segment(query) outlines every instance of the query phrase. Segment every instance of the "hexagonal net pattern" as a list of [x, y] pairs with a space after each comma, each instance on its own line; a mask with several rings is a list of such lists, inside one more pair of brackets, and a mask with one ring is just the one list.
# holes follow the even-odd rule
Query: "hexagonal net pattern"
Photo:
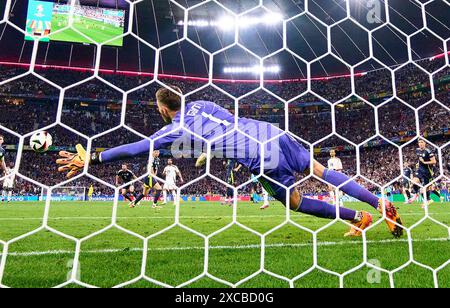
[[[327, 1], [341, 13], [334, 13], [322, 7], [324, 1], [306, 0], [280, 15], [276, 8], [277, 1], [222, 1], [218, 0], [190, 1], [168, 0], [170, 7], [181, 13], [175, 40], [167, 44], [158, 36], [159, 45], [148, 42], [135, 31], [138, 24], [137, 7], [146, 0], [126, 1], [129, 7], [126, 33], [100, 43], [75, 28], [73, 20], [78, 0], [69, 0], [68, 27], [96, 47], [90, 77], [64, 86], [41, 75], [38, 55], [42, 37], [35, 37], [29, 65], [23, 74], [0, 80], [1, 87], [29, 75], [59, 91], [55, 122], [25, 133], [15, 131], [0, 122], [0, 129], [20, 140], [13, 174], [43, 189], [46, 193], [42, 224], [34, 230], [8, 240], [1, 240], [0, 287], [8, 287], [4, 280], [11, 245], [46, 230], [74, 243], [72, 272], [58, 288], [74, 284], [86, 287], [96, 287], [83, 281], [77, 275], [80, 265], [81, 246], [87, 241], [115, 228], [143, 242], [142, 269], [138, 276], [114, 287], [126, 287], [143, 280], [162, 287], [184, 287], [206, 278], [231, 287], [239, 287], [262, 274], [281, 280], [294, 287], [298, 280], [317, 270], [339, 278], [339, 287], [344, 287], [344, 278], [364, 268], [377, 270], [389, 276], [389, 286], [395, 287], [395, 275], [409, 266], [417, 266], [433, 273], [433, 285], [439, 288], [438, 273], [449, 265], [450, 259], [438, 267], [432, 267], [416, 260], [412, 232], [424, 222], [431, 221], [443, 228], [450, 234], [449, 226], [430, 215], [428, 204], [424, 209], [424, 216], [413, 224], [403, 227], [407, 237], [397, 241], [408, 245], [408, 259], [395, 269], [387, 270], [370, 261], [368, 250], [371, 241], [367, 238], [372, 227], [362, 232], [361, 263], [341, 273], [322, 266], [318, 256], [320, 234], [339, 222], [351, 226], [339, 217], [318, 229], [314, 230], [294, 220], [288, 206], [281, 222], [268, 231], [257, 231], [239, 222], [238, 198], [234, 198], [231, 222], [220, 229], [206, 235], [182, 223], [180, 219], [181, 204], [177, 203], [173, 222], [166, 228], [146, 237], [117, 224], [120, 189], [124, 186], [117, 187], [95, 175], [90, 174], [88, 165], [75, 179], [86, 177], [100, 183], [114, 191], [115, 196], [110, 225], [80, 239], [49, 226], [49, 213], [53, 192], [72, 184], [74, 179], [44, 183], [21, 171], [20, 166], [26, 163], [25, 140], [37, 131], [61, 128], [85, 141], [88, 154], [94, 150], [96, 141], [109, 134], [125, 131], [150, 142], [152, 154], [156, 140], [127, 123], [127, 101], [150, 84], [169, 89], [170, 75], [162, 73], [162, 67], [171, 65], [162, 61], [162, 55], [169, 51], [181, 52], [183, 45], [197, 50], [200, 61], [205, 63], [207, 76], [196, 78], [183, 76], [187, 91], [178, 94], [182, 97], [181, 126], [176, 129], [195, 136], [206, 144], [208, 157], [212, 158], [212, 140], [199, 135], [185, 127], [186, 104], [189, 98], [209, 89], [234, 103], [236, 125], [226, 134], [237, 133], [244, 135], [256, 143], [263, 158], [265, 146], [280, 135], [263, 140], [248, 134], [237, 125], [241, 106], [248, 99], [273, 101], [281, 118], [280, 125], [282, 133], [296, 139], [311, 150], [311, 159], [315, 158], [317, 148], [331, 148], [327, 141], [334, 138], [350, 151], [355, 151], [356, 163], [352, 179], [367, 183], [385, 194], [386, 189], [404, 178], [403, 167], [410, 158], [408, 148], [421, 137], [436, 151], [440, 180], [446, 178], [445, 150], [450, 142], [435, 144], [428, 140], [422, 124], [426, 119], [426, 110], [430, 108], [433, 115], [438, 108], [443, 113], [450, 112], [448, 96], [440, 97], [438, 89], [449, 70], [449, 26], [429, 13], [429, 8], [439, 3], [449, 10], [448, 2], [435, 0], [425, 1], [409, 0], [409, 5], [419, 12], [422, 19], [416, 25], [397, 23], [397, 19], [405, 18], [392, 1], [369, 1], [367, 20], [362, 23], [355, 15], [355, 0]], [[204, 240], [204, 266], [201, 274], [183, 283], [172, 285], [150, 277], [146, 273], [150, 241], [175, 229], [179, 228]], [[120, 121], [100, 133], [91, 133], [88, 128], [79, 129], [64, 122], [63, 105], [73, 89], [92, 81], [98, 82], [109, 89], [105, 95], [121, 101]], [[236, 226], [259, 238], [260, 266], [255, 272], [238, 281], [231, 282], [210, 273], [211, 240]], [[126, 37], [133, 38], [154, 54], [152, 69], [144, 83], [125, 90], [103, 75], [102, 57], [109, 42]], [[289, 277], [268, 270], [265, 262], [268, 237], [289, 224], [312, 237], [312, 266], [295, 277]], [[373, 145], [382, 144], [392, 150], [398, 172], [380, 183], [371, 176], [374, 172], [364, 166]], [[298, 120], [294, 111], [299, 101], [304, 103], [320, 101], [330, 118], [315, 124], [312, 116], [309, 127]], [[203, 26], [226, 28], [232, 35], [210, 48], [203, 45], [195, 29]], [[364, 132], [357, 136], [351, 133], [354, 128], [347, 118], [340, 118], [342, 108], [355, 101], [368, 108], [354, 120], [363, 122]], [[208, 179], [233, 190], [236, 197], [251, 180], [236, 187], [214, 175], [208, 160], [205, 174], [177, 188], [178, 199], [185, 188], [200, 181]], [[410, 134], [404, 138], [393, 135], [389, 114], [402, 107], [401, 115], [394, 118], [398, 125], [411, 121]], [[214, 7], [228, 17], [222, 21], [214, 22], [194, 22], [193, 13], [206, 12]], [[433, 58], [423, 58], [418, 47], [424, 36], [438, 45]], [[30, 36], [12, 21], [9, 12], [15, 0], [6, 0], [2, 24], [24, 34]], [[323, 185], [322, 179], [310, 174], [289, 188], [283, 183], [274, 183], [289, 191], [315, 180]], [[277, 65], [289, 65], [296, 77], [271, 78], [272, 73], [281, 74]], [[400, 40], [405, 52], [393, 56], [389, 47], [390, 38]], [[262, 34], [274, 35], [268, 44], [261, 43], [258, 49], [249, 37]], [[428, 97], [412, 97], [407, 95], [419, 84], [429, 88]], [[224, 68], [228, 52], [242, 59], [238, 67]], [[377, 82], [383, 79], [389, 88], [384, 96], [377, 93]], [[318, 48], [311, 48], [309, 34], [323, 41]], [[263, 159], [258, 177], [273, 181], [267, 177]], [[258, 16], [275, 19], [274, 25], [263, 24]], [[308, 24], [312, 31], [298, 35], [294, 33]], [[292, 41], [299, 41], [308, 48], [302, 49]], [[189, 64], [183, 61], [183, 68], [188, 75]], [[436, 27], [443, 29], [447, 36], [437, 33]], [[234, 76], [226, 81], [223, 75], [228, 73]], [[362, 94], [359, 89], [364, 83], [367, 88]], [[233, 78], [246, 73], [247, 79]], [[203, 99], [211, 99], [206, 91]], [[440, 60], [441, 65], [435, 65], [435, 60]], [[423, 188], [432, 187], [434, 181]], [[356, 49], [356, 55], [348, 52]], [[334, 187], [337, 193], [340, 187]]]

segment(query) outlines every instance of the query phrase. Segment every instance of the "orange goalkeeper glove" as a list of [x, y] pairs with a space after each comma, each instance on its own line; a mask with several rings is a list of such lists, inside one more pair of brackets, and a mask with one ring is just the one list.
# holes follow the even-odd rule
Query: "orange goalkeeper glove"
[[82, 145], [78, 144], [76, 147], [77, 153], [73, 153], [62, 151], [59, 154], [60, 158], [55, 162], [59, 165], [62, 165], [58, 168], [58, 172], [67, 172], [67, 178], [72, 178], [83, 169], [86, 161], [86, 151]]

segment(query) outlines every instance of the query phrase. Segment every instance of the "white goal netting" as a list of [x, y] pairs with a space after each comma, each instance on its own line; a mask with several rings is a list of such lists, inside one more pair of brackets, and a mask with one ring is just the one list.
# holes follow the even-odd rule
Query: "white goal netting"
[[[333, 222], [316, 229], [311, 229], [292, 219], [293, 214], [288, 207], [280, 224], [266, 232], [258, 232], [239, 221], [238, 198], [234, 200], [231, 222], [221, 229], [206, 235], [184, 224], [180, 213], [183, 205], [177, 204], [173, 222], [166, 228], [145, 236], [118, 224], [119, 197], [125, 184], [118, 187], [98, 174], [91, 174], [88, 165], [76, 179], [44, 185], [28, 173], [22, 173], [20, 167], [28, 160], [26, 142], [33, 133], [40, 130], [51, 130], [58, 126], [87, 141], [87, 151], [92, 152], [100, 148], [96, 141], [110, 134], [118, 134], [126, 130], [139, 137], [150, 139], [137, 129], [127, 124], [127, 106], [135, 93], [150, 84], [166, 87], [170, 84], [170, 74], [161, 74], [161, 68], [170, 66], [170, 61], [160, 55], [184, 43], [201, 51], [202, 56], [198, 60], [205, 69], [206, 74], [200, 78], [186, 77], [186, 92], [182, 94], [183, 103], [197, 93], [202, 93], [204, 99], [208, 100], [208, 88], [232, 100], [236, 118], [241, 114], [240, 103], [263, 92], [279, 102], [276, 110], [282, 118], [281, 128], [311, 149], [312, 157], [332, 147], [326, 142], [331, 138], [339, 139], [355, 157], [356, 164], [353, 178], [372, 187], [388, 198], [386, 191], [403, 179], [403, 168], [410, 159], [410, 149], [424, 133], [421, 123], [425, 122], [423, 112], [429, 109], [445, 121], [450, 109], [448, 94], [441, 96], [437, 93], [441, 78], [448, 74], [449, 62], [449, 36], [443, 37], [435, 29], [441, 29], [448, 34], [450, 25], [429, 13], [429, 8], [437, 3], [449, 11], [450, 5], [447, 1], [409, 1], [409, 5], [420, 12], [421, 19], [416, 25], [397, 23], [397, 19], [407, 18], [386, 0], [361, 1], [351, 0], [329, 1], [340, 13], [336, 15], [321, 8], [322, 0], [280, 1], [293, 9], [286, 13], [277, 11], [277, 1], [194, 1], [168, 0], [172, 9], [181, 12], [183, 17], [172, 22], [177, 25], [176, 40], [165, 45], [163, 37], [157, 37], [158, 47], [148, 43], [145, 37], [139, 37], [139, 19], [145, 17], [136, 15], [138, 5], [154, 6], [157, 1], [128, 1], [127, 25], [121, 38], [130, 36], [142, 41], [142, 46], [154, 54], [153, 71], [143, 74], [149, 80], [143, 84], [129, 83], [127, 89], [110, 81], [102, 67], [102, 57], [109, 43], [118, 41], [116, 36], [100, 42], [74, 28], [73, 23], [78, 0], [69, 0], [68, 25], [61, 30], [71, 28], [96, 48], [89, 73], [115, 93], [111, 100], [121, 101], [120, 120], [103, 132], [94, 134], [95, 124], [85, 126], [77, 130], [63, 119], [71, 116], [65, 106], [66, 100], [85, 79], [63, 87], [41, 75], [39, 71], [45, 67], [38, 59], [40, 37], [35, 36], [30, 58], [23, 73], [0, 81], [0, 88], [29, 74], [60, 91], [56, 120], [41, 128], [33, 128], [24, 134], [16, 132], [0, 122], [0, 129], [19, 139], [14, 172], [20, 178], [46, 191], [45, 208], [40, 227], [6, 241], [1, 240], [0, 287], [9, 287], [3, 279], [7, 268], [10, 246], [45, 230], [75, 243], [74, 258], [68, 279], [55, 287], [64, 287], [74, 283], [86, 287], [97, 287], [84, 281], [80, 273], [80, 257], [82, 244], [114, 228], [142, 242], [142, 269], [138, 276], [114, 287], [126, 287], [143, 280], [164, 287], [185, 287], [206, 278], [230, 287], [240, 287], [262, 273], [283, 281], [293, 288], [298, 280], [317, 270], [338, 278], [340, 287], [345, 287], [344, 278], [363, 268], [373, 269], [389, 276], [390, 287], [396, 287], [394, 276], [409, 266], [417, 266], [432, 273], [434, 286], [439, 287], [439, 273], [448, 267], [450, 260], [435, 268], [416, 260], [412, 231], [425, 222], [432, 222], [450, 234], [449, 225], [431, 215], [429, 207], [425, 205], [423, 217], [404, 228], [405, 236], [401, 241], [408, 246], [408, 259], [401, 266], [389, 270], [373, 263], [368, 254], [369, 232], [385, 222], [381, 219], [363, 233], [361, 263], [349, 270], [339, 273], [322, 266], [318, 260], [318, 237], [332, 227]], [[148, 276], [147, 270], [149, 242], [175, 228], [181, 228], [204, 241], [204, 268], [201, 274], [177, 285], [171, 285]], [[88, 201], [87, 187], [73, 187], [83, 177], [114, 191], [113, 209], [108, 225], [85, 237], [78, 238], [61, 231], [49, 224], [52, 201]], [[257, 271], [236, 282], [231, 282], [210, 273], [210, 242], [218, 235], [236, 226], [259, 238], [260, 266]], [[294, 277], [287, 277], [266, 269], [266, 238], [289, 224], [312, 236], [312, 267]], [[299, 98], [308, 97], [307, 102], [320, 101], [329, 113], [330, 128], [318, 125], [314, 128], [324, 134], [310, 138], [306, 134], [298, 136], [295, 131], [309, 131], [307, 124], [299, 123], [291, 112]], [[346, 127], [348, 133], [343, 133], [341, 111], [347, 102], [353, 100], [366, 104], [373, 110], [373, 133], [363, 137], [352, 136], [352, 125]], [[401, 172], [378, 183], [372, 176], [377, 172], [364, 165], [371, 157], [364, 150], [375, 143], [382, 143], [390, 148], [395, 158], [392, 168]], [[394, 139], [384, 134], [386, 113], [396, 103], [406, 110], [394, 118], [398, 127], [411, 121], [414, 134]], [[204, 174], [178, 187], [178, 199], [187, 188], [207, 178], [233, 190], [237, 197], [252, 181], [246, 181], [235, 187], [214, 175], [209, 161]], [[439, 165], [434, 183], [448, 181], [446, 151], [450, 143], [446, 141], [435, 144], [427, 139], [427, 144], [435, 149]], [[314, 31], [310, 34], [320, 41], [322, 53], [307, 44], [312, 44], [307, 33], [297, 36], [304, 48], [302, 52], [291, 47], [291, 32], [302, 28], [302, 23], [309, 24]], [[230, 33], [212, 49], [204, 47], [198, 34], [191, 34], [197, 28]], [[275, 34], [273, 39], [259, 49], [252, 49], [242, 31], [250, 31], [257, 26], [262, 36]], [[15, 0], [6, 0], [1, 23], [30, 37], [24, 30], [11, 20], [10, 12], [15, 4]], [[400, 80], [409, 87], [422, 84], [429, 88], [429, 98], [407, 97], [403, 86], [398, 86]], [[377, 103], [369, 101], [379, 84], [378, 77], [391, 87], [392, 94], [385, 98], [375, 98]], [[426, 39], [439, 46], [431, 59], [418, 50], [424, 31]], [[381, 42], [386, 32], [399, 41], [406, 53], [394, 55], [388, 39], [386, 45]], [[212, 5], [228, 17], [221, 19], [211, 19], [201, 11]], [[324, 185], [322, 180], [310, 175], [288, 189], [317, 183]], [[285, 63], [295, 68], [297, 77], [280, 78]], [[186, 68], [192, 60], [181, 57], [185, 78], [189, 73]], [[363, 98], [359, 89], [363, 84], [373, 90]], [[348, 93], [341, 93], [341, 79], [347, 80]], [[346, 46], [340, 45], [337, 32], [350, 43]], [[355, 28], [356, 38], [345, 33], [348, 27]], [[369, 121], [362, 116], [355, 116], [353, 121]], [[277, 61], [280, 57], [289, 57], [284, 63]], [[139, 58], [139, 66], [150, 60]], [[237, 55], [242, 60], [233, 62], [233, 55]], [[327, 77], [320, 79], [321, 72], [326, 72]], [[207, 142], [209, 154], [212, 145]], [[337, 76], [333, 71], [344, 72]], [[250, 89], [241, 86], [250, 84]], [[308, 114], [314, 113], [313, 106]], [[336, 222], [344, 223], [339, 217]]]

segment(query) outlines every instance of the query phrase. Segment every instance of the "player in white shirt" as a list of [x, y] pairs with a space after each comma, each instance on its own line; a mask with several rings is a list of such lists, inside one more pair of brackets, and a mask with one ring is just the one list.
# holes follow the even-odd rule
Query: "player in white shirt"
[[163, 187], [163, 196], [164, 200], [163, 204], [167, 204], [167, 192], [170, 192], [172, 194], [174, 202], [177, 206], [178, 203], [177, 194], [177, 187], [176, 183], [177, 181], [177, 177], [179, 177], [182, 184], [182, 182], [184, 182], [182, 175], [177, 166], [174, 165], [172, 159], [168, 159], [168, 164], [165, 168], [162, 174], [165, 176], [165, 183]]
[[[330, 154], [330, 158], [328, 161], [328, 168], [329, 170], [333, 170], [338, 172], [342, 172], [343, 171], [343, 167], [342, 162], [337, 156], [336, 158], [336, 151], [331, 149]], [[340, 204], [338, 205], [342, 207], [343, 207], [342, 196], [343, 196], [341, 191], [339, 191], [339, 196], [336, 197], [335, 190], [336, 189], [331, 186], [329, 186], [329, 194], [332, 201], [334, 205]]]
[[3, 181], [3, 185], [1, 202], [3, 202], [7, 201], [7, 203], [11, 202], [12, 198], [13, 188], [14, 190], [15, 175], [13, 174], [14, 168], [14, 167], [11, 163], [10, 167], [6, 167], [6, 171], [5, 172], [6, 176]]

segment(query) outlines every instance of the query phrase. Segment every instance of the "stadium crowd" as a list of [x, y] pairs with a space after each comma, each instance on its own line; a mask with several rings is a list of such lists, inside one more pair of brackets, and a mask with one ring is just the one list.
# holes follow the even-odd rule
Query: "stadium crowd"
[[[308, 142], [318, 142], [314, 147], [323, 150], [314, 157], [325, 163], [328, 158], [328, 147], [343, 147], [338, 151], [344, 165], [344, 172], [353, 175], [356, 171], [355, 151], [342, 140], [334, 138], [323, 139], [332, 133], [331, 105], [323, 99], [336, 103], [336, 132], [356, 144], [361, 144], [375, 136], [375, 112], [373, 107], [356, 96], [350, 96], [349, 77], [324, 80], [313, 80], [312, 89], [317, 95], [309, 93], [294, 99], [289, 103], [288, 122], [286, 118], [285, 104], [263, 89], [239, 101], [239, 116], [271, 122], [284, 129], [287, 121], [291, 132]], [[399, 145], [417, 132], [414, 109], [432, 100], [429, 76], [415, 65], [410, 64], [395, 71], [398, 98], [393, 98], [391, 74], [387, 69], [378, 69], [355, 78], [356, 93], [374, 106], [379, 106], [378, 117], [380, 133]], [[27, 133], [52, 124], [57, 116], [60, 91], [32, 74], [0, 86], [0, 124], [21, 134]], [[96, 78], [80, 85], [66, 90], [61, 117], [62, 123], [90, 137], [120, 125], [123, 94]], [[435, 94], [440, 103], [434, 102], [419, 110], [420, 132], [436, 144], [442, 145], [449, 141], [450, 112], [439, 104], [450, 105], [450, 85], [448, 68], [434, 74]], [[361, 174], [376, 183], [385, 184], [401, 175], [398, 150], [394, 146], [373, 142], [364, 146], [361, 151]], [[143, 135], [149, 135], [160, 129], [163, 124], [154, 104], [154, 94], [159, 85], [151, 84], [130, 93], [127, 98], [125, 124]], [[37, 156], [34, 152], [23, 151], [20, 169], [21, 174], [47, 185], [54, 185], [65, 179], [61, 175], [55, 176], [54, 152]], [[187, 100], [211, 100], [234, 113], [234, 100], [224, 93], [210, 86], [189, 96]], [[268, 83], [267, 89], [283, 98], [293, 98], [306, 91], [306, 82]], [[94, 147], [103, 148], [130, 142], [140, 138], [124, 129], [98, 138], [93, 143]], [[39, 74], [50, 80], [57, 80], [59, 85], [67, 86], [88, 77], [89, 73], [55, 70], [49, 70]], [[222, 194], [227, 187], [215, 181], [199, 181], [189, 186], [184, 192], [189, 195]], [[86, 143], [84, 139], [61, 127], [48, 129], [54, 138], [54, 145], [74, 146], [76, 142]], [[130, 89], [147, 82], [146, 78], [115, 75], [106, 75], [105, 79], [119, 88]], [[194, 171], [191, 159], [176, 159], [175, 163], [180, 169], [187, 183], [198, 178], [202, 171]], [[242, 95], [256, 88], [255, 84], [217, 83], [218, 87], [229, 93]], [[92, 174], [112, 184], [120, 164], [93, 168]], [[180, 87], [184, 91], [190, 91], [203, 85], [199, 82], [175, 79], [162, 80], [162, 82]], [[327, 187], [312, 180], [303, 183], [301, 188], [304, 193], [321, 193], [327, 191]], [[0, 66], [1, 81], [24, 73], [24, 69], [4, 66]], [[148, 161], [144, 158], [132, 162], [129, 167], [139, 176], [145, 174]], [[225, 169], [221, 161], [212, 165], [211, 174], [225, 180]], [[237, 186], [249, 180], [250, 175], [246, 169], [236, 174]], [[438, 69], [438, 60], [418, 63], [432, 73]], [[415, 144], [404, 149], [405, 161], [414, 161]], [[19, 180], [17, 190], [22, 192], [33, 191], [27, 181]], [[81, 178], [73, 186], [89, 187], [93, 181], [88, 178]], [[7, 153], [6, 161], [14, 161], [16, 153], [13, 149]], [[445, 162], [450, 163], [450, 150], [443, 152]], [[6, 134], [6, 144], [14, 144], [12, 136]], [[377, 186], [366, 184], [371, 190], [376, 191]]]

